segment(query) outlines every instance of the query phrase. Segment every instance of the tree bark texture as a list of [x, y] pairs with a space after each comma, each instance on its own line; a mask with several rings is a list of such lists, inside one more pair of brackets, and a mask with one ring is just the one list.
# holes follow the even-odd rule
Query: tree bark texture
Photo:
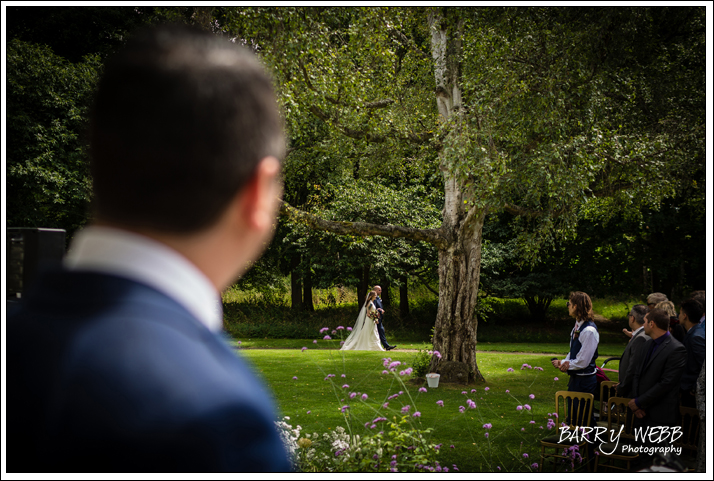
[[[469, 372], [469, 380], [483, 380], [476, 361], [475, 350], [477, 339], [477, 321], [475, 314], [480, 276], [482, 233], [486, 210], [468, 202], [474, 193], [462, 184], [461, 180], [453, 174], [442, 151], [440, 161], [445, 184], [445, 202], [443, 212], [442, 234], [446, 239], [446, 246], [439, 248], [439, 303], [433, 341], [434, 349], [442, 355], [441, 360], [433, 356], [429, 371], [437, 371], [440, 362], [460, 362], [467, 365]], [[428, 14], [428, 20], [431, 31], [431, 45], [435, 68], [436, 99], [440, 117], [445, 123], [461, 115], [460, 65], [462, 20], [456, 17], [446, 18], [440, 9], [431, 9]]]

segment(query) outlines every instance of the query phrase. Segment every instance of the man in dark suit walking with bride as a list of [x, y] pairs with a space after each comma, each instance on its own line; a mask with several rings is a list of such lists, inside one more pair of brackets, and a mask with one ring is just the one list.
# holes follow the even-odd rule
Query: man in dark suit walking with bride
[[383, 308], [382, 300], [380, 295], [382, 290], [380, 286], [376, 285], [373, 289], [377, 294], [377, 296], [374, 302], [376, 308], [379, 316], [377, 327], [380, 339], [380, 341], [385, 349], [389, 351], [396, 348], [398, 346], [394, 345], [390, 346], [386, 339], [385, 330], [384, 331], [383, 321], [384, 315], [386, 311]]

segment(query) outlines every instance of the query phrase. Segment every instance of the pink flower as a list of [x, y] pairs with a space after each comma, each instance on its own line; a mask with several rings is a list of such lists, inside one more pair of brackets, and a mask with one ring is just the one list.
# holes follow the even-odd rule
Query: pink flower
[[342, 379], [343, 378], [346, 378], [346, 375], [345, 374], [341, 374]]
[[411, 416], [416, 417], [420, 417], [421, 415], [422, 414], [418, 411], [417, 411]]
[[462, 413], [466, 412], [465, 411], [465, 407], [463, 406], [459, 406], [459, 411]]
[[311, 412], [312, 411], [307, 411], [306, 415], [307, 414], [310, 414]]
[[473, 389], [469, 392], [474, 393], [476, 392], [476, 389]]
[[411, 408], [410, 405], [405, 405], [407, 406], [402, 407], [402, 410], [401, 408], [402, 413], [407, 413], [410, 409]]
[[489, 438], [489, 434], [487, 431], [485, 434], [486, 439], [487, 438]]
[[316, 343], [319, 341], [315, 340], [313, 342], [314, 344], [318, 344]]
[[529, 397], [530, 399], [534, 399], [535, 398], [534, 394], [530, 394]]
[[366, 394], [362, 394], [362, 400], [364, 400], [368, 399], [368, 395]]
[[539, 463], [534, 463], [530, 466], [534, 469], [537, 469], [539, 465], [537, 464]]
[[492, 424], [490, 423], [486, 423], [488, 424], [484, 424], [483, 427], [485, 429], [490, 429], [492, 428]]
[[320, 329], [319, 332], [321, 334], [327, 331], [329, 331], [329, 328], [328, 327], [324, 327]]
[[491, 389], [488, 387], [483, 388], [486, 390], [484, 391], [488, 391]]
[[382, 374], [388, 374], [390, 373], [386, 370], [384, 370], [383, 369]]
[[423, 387], [421, 387], [417, 390], [420, 392], [422, 392], [426, 393], [427, 391], [427, 389]]
[[434, 350], [433, 355], [437, 356], [438, 359], [441, 359], [442, 357], [442, 356], [439, 351], [435, 351]]
[[530, 424], [534, 424], [537, 423], [533, 420], [532, 420], [528, 423]]
[[436, 401], [436, 404], [441, 407], [445, 406], [444, 405], [444, 404], [443, 400], [440, 400]]
[[520, 405], [519, 404], [516, 408], [517, 411], [521, 411], [523, 408], [524, 407]]
[[339, 326], [335, 329], [338, 330], [343, 330], [344, 328], [343, 326]]
[[240, 345], [243, 343], [240, 341], [238, 341], [237, 344]]
[[508, 393], [511, 391], [507, 390], [504, 392]]
[[527, 458], [529, 457], [528, 453], [523, 453], [523, 458]]
[[357, 393], [353, 392], [348, 396], [351, 398], [351, 399], [357, 396]]
[[347, 384], [345, 384], [341, 387], [344, 389], [348, 389], [349, 387], [349, 385]]
[[462, 391], [461, 394], [466, 395], [467, 393], [467, 391]]
[[345, 329], [349, 332], [353, 330], [353, 329], [352, 327], [348, 327]]
[[413, 371], [413, 368], [410, 367], [405, 370], [406, 375], [411, 375]]
[[560, 379], [558, 377], [554, 377], [554, 381], [558, 381]]
[[514, 372], [513, 368], [509, 368], [508, 367], [507, 372]]
[[344, 413], [348, 408], [349, 410], [349, 406], [348, 405], [344, 405], [343, 407], [342, 405], [341, 412]]
[[302, 346], [301, 351], [304, 351], [308, 349], [307, 347], [303, 347]]
[[336, 329], [335, 331], [334, 329], [332, 332], [333, 335], [336, 335], [337, 333]]
[[292, 380], [293, 379], [294, 380], [298, 380], [297, 376], [293, 376]]
[[389, 402], [385, 402], [382, 406], [384, 409], [388, 408], [389, 404]]
[[331, 337], [329, 335], [325, 335], [323, 339], [324, 340], [331, 340]]
[[376, 427], [375, 423], [374, 425], [373, 423], [370, 427], [370, 429], [375, 429]]
[[525, 403], [524, 408], [529, 411], [531, 410], [531, 406], [527, 404], [526, 405]]
[[525, 428], [521, 428], [521, 431], [524, 432], [525, 430]]
[[345, 341], [340, 341], [340, 345], [344, 345], [345, 343]]
[[403, 370], [398, 373], [402, 376], [404, 376], [406, 374], [404, 370]]

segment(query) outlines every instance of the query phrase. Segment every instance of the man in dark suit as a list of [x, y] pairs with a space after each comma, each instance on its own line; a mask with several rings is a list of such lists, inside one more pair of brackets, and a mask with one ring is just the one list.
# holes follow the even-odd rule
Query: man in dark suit
[[380, 341], [383, 347], [388, 351], [396, 348], [398, 345], [391, 345], [387, 342], [384, 328], [383, 323], [384, 313], [385, 313], [380, 295], [382, 290], [380, 286], [376, 285], [373, 289], [377, 294], [377, 296], [374, 302], [376, 308], [379, 314], [377, 326]]
[[275, 426], [273, 401], [247, 364], [237, 356], [221, 336], [222, 321], [220, 293], [259, 256], [272, 235], [281, 189], [279, 174], [285, 139], [270, 79], [252, 53], [211, 34], [181, 27], [164, 27], [138, 32], [106, 66], [99, 84], [91, 117], [90, 139], [95, 211], [93, 224], [75, 236], [63, 269], [45, 274], [7, 321], [7, 470], [14, 472], [124, 472], [289, 471], [290, 463]]
[[704, 314], [704, 309], [700, 302], [692, 298], [682, 302], [680, 308], [679, 320], [687, 332], [683, 343], [687, 351], [687, 358], [685, 370], [681, 382], [681, 405], [689, 407], [696, 407], [695, 390], [698, 377], [706, 356], [706, 349], [705, 332], [699, 321]]
[[676, 426], [678, 422], [679, 404], [679, 388], [686, 361], [686, 349], [669, 332], [669, 316], [663, 309], [655, 309], [646, 314], [644, 326], [645, 333], [652, 338], [639, 347], [636, 356], [642, 360], [635, 374], [632, 391], [633, 399], [629, 402], [629, 406], [635, 413], [635, 427]]
[[628, 316], [628, 320], [629, 326], [632, 332], [632, 337], [628, 343], [623, 353], [619, 364], [618, 383], [616, 387], [618, 396], [623, 397], [631, 397], [630, 394], [634, 377], [638, 364], [642, 359], [638, 360], [635, 356], [640, 345], [651, 339], [644, 331], [644, 318], [648, 311], [647, 306], [641, 304], [633, 306]]

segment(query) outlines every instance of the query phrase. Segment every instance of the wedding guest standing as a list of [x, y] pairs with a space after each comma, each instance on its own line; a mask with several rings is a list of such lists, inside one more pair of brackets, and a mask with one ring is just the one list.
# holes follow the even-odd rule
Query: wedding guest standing
[[7, 329], [7, 470], [14, 472], [140, 472], [287, 471], [291, 467], [274, 423], [274, 403], [259, 380], [222, 338], [221, 292], [261, 253], [272, 234], [281, 192], [279, 174], [285, 139], [270, 79], [251, 52], [211, 34], [178, 27], [162, 27], [137, 33], [105, 67], [92, 110], [90, 140], [95, 210], [93, 224], [75, 236], [64, 269], [47, 273], [24, 299], [20, 309], [9, 317]]
[[638, 363], [643, 361], [637, 357], [639, 345], [650, 339], [648, 335], [644, 333], [644, 318], [648, 311], [647, 306], [641, 304], [633, 306], [628, 316], [628, 322], [633, 334], [623, 353], [619, 364], [618, 383], [616, 386], [618, 396], [623, 397], [630, 397], [630, 392], [632, 388], [632, 384]]
[[[576, 320], [570, 335], [570, 351], [562, 361], [556, 359], [552, 360], [552, 365], [569, 375], [568, 391], [572, 391], [596, 394], [597, 385], [595, 360], [598, 356], [599, 333], [594, 322], [594, 315], [592, 309], [592, 302], [588, 294], [579, 292], [572, 292], [566, 305], [570, 316]], [[586, 423], [593, 424], [593, 418]], [[581, 424], [585, 424], [584, 420], [578, 420]], [[573, 408], [577, 410], [577, 405]]]
[[683, 343], [687, 351], [687, 357], [685, 369], [681, 381], [681, 405], [689, 407], [696, 407], [695, 392], [697, 379], [698, 377], [706, 356], [706, 349], [705, 332], [699, 321], [703, 315], [704, 310], [700, 302], [694, 299], [689, 299], [682, 302], [680, 308], [680, 321], [687, 332]]

